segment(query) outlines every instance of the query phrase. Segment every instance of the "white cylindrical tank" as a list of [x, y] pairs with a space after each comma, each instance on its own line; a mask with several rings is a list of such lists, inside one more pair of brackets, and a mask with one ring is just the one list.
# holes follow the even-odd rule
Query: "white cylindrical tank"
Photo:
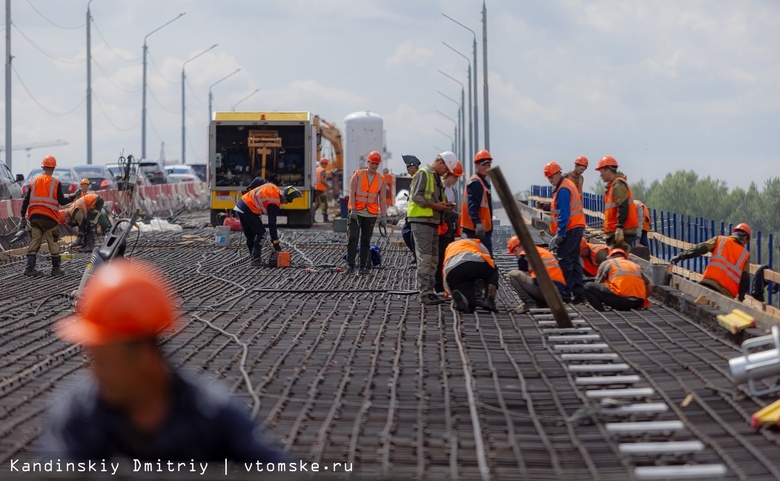
[[386, 165], [383, 143], [383, 119], [378, 115], [368, 111], [351, 113], [345, 117], [344, 148], [343, 196], [349, 195], [349, 185], [353, 174], [356, 170], [366, 168], [367, 164], [366, 157], [372, 151], [376, 150], [384, 157], [378, 172], [381, 174], [383, 166]]

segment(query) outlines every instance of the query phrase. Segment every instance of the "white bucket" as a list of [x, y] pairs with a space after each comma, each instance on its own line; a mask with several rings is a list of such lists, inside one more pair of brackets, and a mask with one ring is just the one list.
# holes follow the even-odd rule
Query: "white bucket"
[[230, 226], [217, 226], [215, 236], [215, 246], [230, 246]]

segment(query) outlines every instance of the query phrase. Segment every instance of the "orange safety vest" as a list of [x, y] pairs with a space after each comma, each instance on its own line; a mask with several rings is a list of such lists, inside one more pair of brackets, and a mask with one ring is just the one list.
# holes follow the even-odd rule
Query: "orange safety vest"
[[557, 200], [558, 194], [562, 188], [569, 190], [570, 196], [570, 215], [566, 229], [567, 233], [572, 228], [587, 226], [583, 208], [581, 196], [577, 189], [576, 185], [569, 179], [563, 178], [558, 188], [553, 196], [550, 213], [552, 220], [550, 227], [550, 231], [554, 236], [558, 229], [558, 224], [557, 220], [558, 216]]
[[475, 226], [468, 212], [468, 184], [469, 184], [476, 180], [482, 185], [483, 191], [483, 195], [479, 210], [479, 219], [486, 232], [490, 232], [492, 229], [492, 217], [488, 200], [487, 187], [483, 180], [476, 174], [473, 174], [469, 179], [465, 188], [460, 217], [460, 227], [468, 229], [475, 230]]
[[610, 271], [606, 283], [609, 289], [616, 295], [623, 297], [634, 297], [643, 299], [643, 307], [649, 306], [649, 302], [647, 298], [647, 292], [645, 283], [642, 277], [640, 267], [635, 263], [627, 259], [615, 258], [611, 258], [606, 260], [610, 265]]
[[394, 178], [393, 174], [387, 173], [389, 174], [383, 174], [383, 178], [386, 186], [386, 205], [394, 205], [394, 194], [393, 188]]
[[352, 210], [354, 204], [354, 210], [359, 211], [366, 209], [372, 215], [379, 215], [379, 201], [381, 190], [384, 184], [384, 180], [382, 174], [376, 173], [373, 180], [369, 186], [367, 168], [356, 171], [354, 175], [359, 175], [358, 184], [353, 205], [353, 199], [349, 199], [349, 209]]
[[637, 220], [642, 219], [642, 230], [645, 231], [650, 232], [651, 228], [651, 221], [650, 217], [649, 210], [641, 201], [635, 199], [633, 202], [637, 211]]
[[326, 168], [321, 166], [316, 168], [315, 176], [317, 182], [315, 186], [315, 190], [320, 191], [327, 191], [326, 176]]
[[618, 207], [612, 195], [612, 190], [614, 183], [619, 181], [625, 183], [627, 188], [628, 196], [627, 202], [629, 203], [628, 216], [623, 226], [624, 229], [632, 229], [639, 226], [636, 208], [631, 208], [633, 205], [633, 198], [630, 188], [624, 178], [615, 178], [609, 185], [604, 197], [604, 233], [610, 233], [615, 232], [617, 228], [618, 211]]
[[[553, 281], [558, 282], [565, 285], [566, 283], [564, 275], [555, 256], [548, 250], [544, 248], [536, 246], [538, 252], [544, 264], [546, 270], [548, 274]], [[529, 273], [532, 278], [536, 278], [536, 275], [529, 261]]]
[[47, 174], [40, 174], [33, 179], [30, 184], [30, 198], [27, 213], [28, 218], [35, 214], [39, 214], [44, 215], [58, 222], [59, 218], [59, 204], [57, 196], [59, 189], [60, 181]]
[[93, 194], [86, 194], [72, 203], [66, 210], [67, 214], [72, 218], [73, 218], [76, 211], [80, 210], [86, 219], [87, 214], [93, 210], [99, 195]]
[[449, 244], [445, 251], [443, 266], [443, 272], [445, 276], [455, 267], [465, 262], [485, 262], [495, 269], [495, 263], [486, 247], [477, 239], [459, 239]]
[[609, 250], [608, 246], [604, 244], [589, 244], [588, 245], [590, 249], [590, 255], [586, 257], [583, 257], [583, 267], [586, 273], [590, 276], [597, 276], [598, 268], [600, 264], [597, 260], [597, 255], [600, 251], [605, 250]]
[[274, 204], [280, 207], [281, 203], [281, 194], [279, 188], [275, 185], [271, 183], [267, 183], [250, 191], [242, 196], [241, 199], [250, 209], [254, 214], [259, 215], [267, 214], [269, 205]]
[[712, 256], [703, 274], [703, 279], [711, 279], [727, 290], [736, 298], [739, 292], [739, 285], [744, 268], [750, 258], [750, 254], [746, 247], [731, 237], [722, 236], [718, 236]]

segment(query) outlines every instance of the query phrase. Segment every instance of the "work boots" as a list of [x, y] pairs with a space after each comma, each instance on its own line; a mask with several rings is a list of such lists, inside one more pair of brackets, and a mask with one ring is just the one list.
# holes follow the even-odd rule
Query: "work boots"
[[481, 306], [485, 310], [493, 312], [498, 312], [495, 302], [496, 297], [497, 293], [497, 286], [492, 284], [488, 284], [485, 289], [486, 292], [484, 298], [482, 299]]
[[27, 255], [27, 265], [25, 270], [23, 274], [26, 276], [37, 277], [44, 276], [44, 273], [35, 269], [36, 265], [36, 255]]
[[63, 276], [64, 272], [61, 268], [61, 258], [58, 254], [58, 256], [51, 256], [52, 264], [52, 269], [50, 275], [52, 277], [56, 277]]
[[329, 222], [327, 213], [326, 212], [323, 216], [323, 220], [325, 223]]
[[263, 261], [262, 256], [262, 246], [263, 248], [262, 242], [255, 245], [252, 251], [250, 258], [250, 267], [266, 267], [267, 263]]

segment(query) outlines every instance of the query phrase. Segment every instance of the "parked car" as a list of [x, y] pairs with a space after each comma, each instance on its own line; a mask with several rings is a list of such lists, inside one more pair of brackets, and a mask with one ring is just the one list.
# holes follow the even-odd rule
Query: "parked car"
[[153, 161], [140, 161], [138, 164], [142, 172], [145, 174], [152, 184], [163, 184], [168, 183], [168, 179], [161, 163]]
[[[54, 170], [53, 177], [59, 180], [62, 185], [62, 190], [64, 194], [70, 194], [75, 193], [78, 188], [80, 179], [75, 171], [69, 167], [59, 167]], [[22, 196], [26, 195], [31, 179], [43, 172], [42, 168], [33, 168], [26, 178], [22, 186]]]
[[169, 180], [173, 179], [182, 182], [194, 182], [199, 181], [199, 177], [192, 167], [188, 165], [170, 165], [165, 167], [166, 174]]
[[[125, 186], [125, 181], [123, 178], [124, 173], [118, 164], [108, 164], [104, 167], [118, 187], [119, 190], [127, 190]], [[139, 172], [137, 167], [130, 171], [130, 175], [129, 182], [135, 182], [136, 186], [143, 187], [152, 185], [148, 177], [141, 172]]]
[[12, 174], [10, 170], [4, 162], [0, 162], [0, 200], [17, 199], [22, 197], [22, 192], [19, 184]]
[[205, 163], [201, 164], [187, 164], [194, 170], [198, 177], [200, 181], [205, 182], [207, 181], [208, 164]]
[[102, 190], [117, 187], [112, 175], [108, 172], [104, 166], [96, 165], [84, 165], [73, 167], [73, 170], [76, 172], [80, 182], [81, 179], [86, 178], [91, 181], [90, 190], [93, 191]]

